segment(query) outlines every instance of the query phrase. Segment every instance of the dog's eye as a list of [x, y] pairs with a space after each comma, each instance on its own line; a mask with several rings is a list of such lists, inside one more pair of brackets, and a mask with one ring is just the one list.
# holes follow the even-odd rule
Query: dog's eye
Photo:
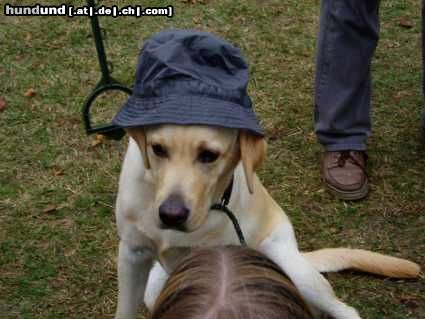
[[162, 145], [158, 144], [153, 144], [152, 147], [152, 149], [155, 155], [159, 157], [168, 157], [168, 153], [167, 151]]
[[219, 156], [219, 153], [207, 150], [204, 150], [200, 152], [198, 156], [198, 160], [202, 163], [211, 163], [215, 161], [216, 161]]

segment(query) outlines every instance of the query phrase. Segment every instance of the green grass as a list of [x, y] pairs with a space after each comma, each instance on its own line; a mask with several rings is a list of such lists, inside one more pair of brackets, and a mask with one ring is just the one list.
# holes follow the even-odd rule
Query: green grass
[[[260, 174], [266, 186], [293, 221], [301, 247], [306, 250], [332, 246], [360, 247], [413, 259], [423, 266], [425, 262], [425, 141], [419, 129], [419, 114], [424, 104], [420, 89], [421, 78], [419, 0], [388, 0], [381, 3], [381, 39], [373, 66], [374, 89], [373, 106], [374, 132], [369, 142], [371, 193], [367, 200], [354, 203], [339, 202], [327, 193], [320, 182], [319, 163], [320, 148], [315, 139], [312, 122], [313, 102], [314, 58], [319, 9], [319, 0], [256, 1], [208, 0], [190, 4], [180, 1], [145, 1], [143, 5], [175, 5], [175, 17], [171, 19], [155, 17], [135, 18], [100, 18], [101, 25], [108, 33], [106, 44], [108, 59], [114, 63], [114, 77], [128, 85], [132, 84], [139, 45], [152, 33], [170, 27], [197, 28], [218, 34], [241, 47], [250, 63], [251, 73], [250, 91], [258, 114], [269, 137], [269, 157]], [[92, 148], [93, 137], [84, 135], [80, 112], [84, 99], [95, 85], [100, 75], [88, 18], [34, 17], [5, 17], [0, 13], [0, 97], [7, 99], [8, 107], [0, 116], [0, 311], [2, 318], [112, 318], [116, 300], [116, 259], [117, 241], [113, 210], [119, 172], [126, 141], [105, 143]], [[347, 272], [328, 276], [339, 297], [358, 308], [364, 318], [425, 318], [425, 283], [423, 278], [411, 281], [392, 280]], [[114, 96], [98, 102], [104, 109], [96, 115], [98, 120], [108, 120], [117, 109], [122, 96]], [[413, 28], [406, 29], [399, 26], [401, 16], [413, 22]], [[31, 87], [37, 94], [30, 98], [24, 94]], [[84, 1], [65, 1], [74, 6]], [[13, 5], [33, 1], [12, 1]], [[109, 0], [102, 3], [111, 5], [115, 2]]]

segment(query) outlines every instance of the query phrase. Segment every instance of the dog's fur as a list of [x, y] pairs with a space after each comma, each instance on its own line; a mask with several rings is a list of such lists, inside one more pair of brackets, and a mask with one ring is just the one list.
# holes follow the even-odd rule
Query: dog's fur
[[[341, 248], [321, 250], [304, 254], [299, 251], [292, 226], [287, 216], [271, 197], [256, 176], [255, 171], [265, 158], [266, 146], [264, 139], [241, 130], [195, 125], [160, 125], [146, 128], [132, 128], [127, 130], [130, 136], [129, 146], [123, 164], [116, 207], [117, 222], [120, 239], [118, 266], [119, 292], [116, 319], [133, 319], [143, 299], [149, 275], [155, 260], [161, 263], [151, 271], [146, 297], [147, 306], [151, 305], [168, 274], [190, 247], [238, 244], [238, 239], [232, 224], [224, 213], [210, 209], [211, 204], [218, 203], [233, 175], [234, 181], [229, 207], [237, 217], [249, 246], [261, 251], [283, 268], [315, 313], [324, 313], [336, 318], [360, 318], [356, 310], [346, 305], [335, 296], [329, 282], [318, 272], [335, 271], [351, 268], [387, 276], [405, 278], [417, 277], [420, 267], [409, 261], [366, 251]], [[158, 212], [159, 207], [169, 196], [177, 193], [191, 212], [182, 230], [166, 228], [161, 222]], [[206, 150], [219, 154], [218, 159], [211, 163], [198, 162], [199, 153]], [[168, 152], [166, 157], [156, 156], [152, 149], [153, 144], [159, 144]]]

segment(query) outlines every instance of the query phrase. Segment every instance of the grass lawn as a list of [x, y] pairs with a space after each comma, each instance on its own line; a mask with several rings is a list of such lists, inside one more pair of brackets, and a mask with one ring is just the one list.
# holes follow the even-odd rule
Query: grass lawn
[[[155, 32], [170, 27], [197, 28], [221, 35], [241, 48], [249, 61], [251, 70], [250, 91], [258, 114], [269, 138], [269, 153], [267, 162], [259, 173], [266, 186], [293, 221], [301, 248], [307, 250], [331, 246], [346, 246], [364, 248], [412, 259], [425, 266], [425, 139], [419, 128], [420, 111], [424, 103], [421, 95], [420, 36], [420, 0], [386, 0], [381, 3], [381, 39], [373, 65], [374, 90], [373, 103], [374, 131], [369, 143], [371, 192], [367, 200], [353, 203], [336, 200], [325, 191], [320, 181], [318, 158], [321, 150], [315, 139], [312, 121], [315, 41], [318, 27], [319, 0], [256, 1], [252, 0], [194, 1], [143, 1], [143, 6], [174, 4], [175, 17], [101, 18], [100, 23], [107, 31], [106, 47], [109, 60], [114, 64], [114, 77], [128, 85], [132, 84], [139, 47], [143, 40]], [[99, 79], [99, 69], [88, 17], [4, 17], [2, 1], [0, 8], [0, 96], [7, 101], [7, 109], [0, 113], [0, 315], [3, 319], [28, 318], [113, 318], [116, 300], [116, 267], [117, 241], [113, 208], [121, 162], [127, 140], [97, 143], [94, 136], [85, 136], [80, 111], [84, 100]], [[363, 318], [425, 318], [425, 280], [393, 280], [346, 272], [328, 276], [339, 297], [358, 309]], [[113, 95], [103, 99], [97, 104], [106, 110], [95, 114], [97, 119], [109, 119], [125, 97]], [[141, 1], [118, 1], [119, 5], [137, 4]], [[36, 1], [11, 1], [12, 4], [34, 4]], [[83, 5], [84, 1], [64, 1], [68, 4]], [[108, 0], [101, 3], [112, 6], [118, 2]], [[58, 1], [41, 1], [52, 5]]]

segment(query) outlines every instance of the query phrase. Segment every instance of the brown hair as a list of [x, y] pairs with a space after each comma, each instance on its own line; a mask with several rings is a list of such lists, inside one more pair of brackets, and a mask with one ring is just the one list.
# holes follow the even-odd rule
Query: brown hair
[[190, 256], [184, 259], [170, 276], [155, 304], [151, 319], [239, 319], [282, 319], [286, 318], [303, 319], [311, 319], [312, 316], [296, 288], [288, 278], [277, 265], [262, 254], [252, 249], [238, 246], [227, 246], [207, 249], [195, 249]]

